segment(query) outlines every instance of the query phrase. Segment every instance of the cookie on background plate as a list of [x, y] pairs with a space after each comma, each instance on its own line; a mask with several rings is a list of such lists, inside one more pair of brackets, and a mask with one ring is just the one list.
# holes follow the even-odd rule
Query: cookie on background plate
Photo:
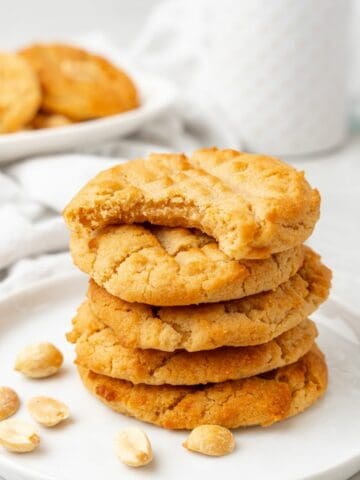
[[309, 320], [305, 320], [295, 327], [267, 343], [255, 346], [245, 347], [226, 347], [210, 350], [191, 353], [181, 350], [174, 352], [165, 352], [157, 350], [131, 349], [122, 346], [111, 328], [107, 327], [95, 317], [90, 308], [88, 303], [83, 303], [73, 321], [73, 329], [67, 336], [68, 340], [76, 344], [76, 364], [103, 375], [130, 381], [135, 384], [142, 383], [153, 385], [169, 384], [174, 385], [188, 385], [214, 383], [250, 377], [294, 362], [307, 353], [314, 343], [317, 333], [315, 324]]
[[93, 235], [88, 235], [84, 232], [72, 234], [70, 244], [71, 253], [75, 265], [88, 274], [111, 294], [129, 302], [135, 302], [161, 306], [187, 305], [235, 299], [275, 288], [297, 272], [303, 262], [304, 254], [302, 245], [274, 255], [264, 260], [245, 260], [239, 261], [231, 259], [218, 248], [218, 244], [211, 238], [197, 230], [137, 225], [109, 226]]
[[201, 424], [215, 424], [230, 428], [242, 427], [255, 425], [268, 426], [276, 422], [300, 413], [316, 402], [325, 393], [327, 386], [327, 366], [323, 355], [315, 345], [309, 352], [295, 363], [258, 376], [245, 379], [207, 385], [185, 386], [173, 386], [169, 385], [153, 386], [143, 384], [135, 385], [130, 382], [97, 374], [83, 367], [78, 367], [81, 378], [86, 387], [97, 397], [115, 411], [170, 429], [192, 429]]
[[18, 55], [8, 53], [0, 52], [0, 133], [8, 133], [23, 129], [32, 119], [35, 115], [41, 104], [41, 92], [39, 82], [35, 72], [28, 63], [28, 62]]
[[217, 240], [220, 249], [233, 259], [261, 259], [301, 244], [309, 237], [319, 217], [320, 197], [318, 191], [311, 188], [303, 174], [280, 160], [266, 156], [213, 148], [196, 151], [190, 158], [180, 154], [153, 154], [146, 160], [134, 160], [103, 171], [82, 188], [65, 209], [64, 218], [70, 230], [76, 232], [83, 229], [95, 231], [112, 224], [130, 224], [147, 222], [164, 226], [196, 228]]
[[61, 114], [75, 121], [84, 120], [112, 115], [130, 110], [139, 106], [139, 101], [135, 85], [127, 74], [100, 56], [92, 54], [84, 50], [69, 45], [59, 44], [36, 44], [20, 50], [19, 54], [28, 61], [39, 76], [43, 94], [41, 107], [47, 112]]
[[39, 111], [36, 115], [27, 126], [34, 129], [54, 128], [66, 126], [70, 125], [74, 123], [72, 120], [65, 116], [60, 114], [50, 114], [45, 112]]
[[331, 283], [331, 271], [322, 264], [319, 256], [309, 248], [305, 246], [305, 261], [298, 272], [275, 289], [233, 301], [180, 307], [155, 307], [143, 304], [126, 302], [108, 293], [91, 280], [88, 291], [89, 305], [95, 316], [112, 329], [122, 345], [129, 348], [151, 348], [170, 352], [179, 349], [190, 351], [208, 350], [224, 346], [249, 346], [267, 342], [295, 326], [314, 312], [327, 298]]

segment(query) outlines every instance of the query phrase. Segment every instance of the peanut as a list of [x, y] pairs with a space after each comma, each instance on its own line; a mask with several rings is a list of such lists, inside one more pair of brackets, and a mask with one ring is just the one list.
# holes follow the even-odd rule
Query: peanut
[[29, 452], [37, 448], [40, 442], [40, 438], [35, 429], [30, 423], [16, 419], [8, 419], [0, 422], [0, 444], [9, 451], [20, 453]]
[[9, 417], [15, 413], [18, 409], [20, 404], [19, 398], [16, 392], [10, 388], [2, 386], [0, 389], [0, 421], [5, 419]]
[[53, 398], [44, 396], [38, 396], [30, 399], [27, 403], [27, 408], [30, 414], [34, 420], [43, 425], [47, 427], [52, 427], [56, 425], [69, 417], [69, 408], [63, 403]]
[[235, 444], [233, 434], [226, 428], [216, 425], [202, 425], [197, 427], [191, 432], [186, 440], [182, 445], [189, 450], [211, 456], [220, 456], [225, 455], [233, 451]]
[[150, 441], [144, 432], [138, 428], [127, 428], [117, 433], [115, 440], [115, 446], [116, 452], [120, 460], [125, 464], [129, 466], [136, 467], [143, 466], [151, 462], [153, 455]]
[[44, 342], [46, 343], [39, 343], [27, 346], [17, 356], [15, 364], [15, 370], [16, 370], [31, 378], [44, 378], [55, 374], [60, 368], [63, 362], [63, 358], [62, 354], [53, 344]]

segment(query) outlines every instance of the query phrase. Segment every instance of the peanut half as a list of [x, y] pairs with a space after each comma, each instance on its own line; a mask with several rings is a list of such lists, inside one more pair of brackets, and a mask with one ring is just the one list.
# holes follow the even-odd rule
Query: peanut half
[[232, 452], [235, 446], [234, 437], [230, 430], [221, 426], [215, 425], [202, 425], [197, 427], [191, 432], [186, 440], [182, 445], [189, 450], [211, 456], [221, 456]]
[[153, 455], [151, 445], [149, 440], [145, 433], [140, 428], [130, 427], [119, 432], [115, 438], [115, 447], [117, 455], [122, 462], [128, 466], [137, 467], [143, 466], [151, 462]]
[[68, 407], [63, 403], [53, 398], [44, 396], [38, 396], [30, 399], [27, 403], [27, 408], [30, 414], [34, 420], [43, 425], [47, 427], [52, 427], [56, 425], [62, 421], [68, 418], [70, 413]]
[[16, 370], [31, 378], [44, 378], [55, 374], [60, 368], [63, 362], [63, 355], [53, 344], [45, 342], [43, 343], [39, 343], [27, 346], [17, 356], [15, 364], [15, 370]]
[[9, 417], [14, 414], [18, 410], [20, 403], [19, 398], [16, 392], [10, 388], [4, 386], [0, 386], [0, 421], [5, 419]]
[[18, 419], [8, 419], [0, 422], [0, 444], [9, 451], [20, 453], [29, 452], [37, 448], [40, 443], [40, 438], [32, 424]]

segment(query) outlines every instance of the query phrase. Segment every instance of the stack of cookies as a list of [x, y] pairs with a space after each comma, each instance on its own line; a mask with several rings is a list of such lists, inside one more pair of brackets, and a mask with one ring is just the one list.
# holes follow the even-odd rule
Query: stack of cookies
[[315, 324], [308, 318], [328, 296], [331, 275], [317, 254], [302, 244], [312, 232], [319, 215], [320, 194], [309, 186], [302, 173], [274, 158], [213, 148], [196, 152], [190, 157], [172, 154], [151, 155], [147, 160], [135, 160], [100, 173], [81, 190], [65, 209], [64, 216], [71, 233], [71, 251], [75, 264], [90, 276], [87, 298], [78, 309], [68, 339], [75, 344], [78, 371], [85, 386], [113, 410], [168, 428], [191, 429], [202, 424], [216, 424], [231, 428], [254, 425], [267, 425], [302, 412], [323, 395], [327, 385], [327, 369], [323, 355], [315, 344], [317, 333]]

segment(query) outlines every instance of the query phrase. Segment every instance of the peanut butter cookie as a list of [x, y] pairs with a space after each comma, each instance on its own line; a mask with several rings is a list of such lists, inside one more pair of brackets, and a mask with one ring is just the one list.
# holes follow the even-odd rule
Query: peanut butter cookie
[[295, 363], [258, 376], [245, 379], [214, 384], [190, 386], [173, 386], [169, 385], [153, 386], [143, 384], [135, 385], [130, 382], [97, 374], [83, 367], [79, 367], [79, 373], [86, 387], [104, 403], [116, 411], [165, 428], [174, 429], [191, 429], [204, 424], [214, 424], [230, 428], [242, 427], [255, 425], [268, 426], [276, 422], [300, 413], [317, 401], [326, 392], [327, 382], [327, 366], [323, 355], [315, 345], [307, 354]]
[[39, 81], [35, 73], [27, 61], [18, 55], [0, 52], [0, 79], [1, 83], [0, 92], [0, 134], [5, 133], [14, 132], [23, 128], [35, 115], [41, 103], [41, 94]]
[[84, 120], [111, 115], [136, 108], [139, 104], [136, 88], [133, 82], [128, 75], [105, 59], [101, 57], [72, 46], [59, 44], [37, 44], [23, 49], [20, 53], [31, 65], [39, 76], [43, 92], [42, 109], [48, 112], [60, 114], [75, 120]]
[[37, 129], [50, 128], [54, 128], [66, 126], [70, 125], [74, 123], [72, 120], [65, 116], [60, 114], [51, 114], [44, 112], [38, 112], [36, 115], [28, 125], [29, 128]]
[[130, 381], [135, 384], [142, 383], [153, 385], [169, 384], [174, 385], [188, 385], [214, 383], [250, 377], [295, 362], [311, 349], [317, 334], [315, 324], [309, 320], [305, 320], [295, 327], [267, 343], [255, 346], [243, 347], [226, 347], [210, 350], [191, 353], [181, 350], [174, 352], [165, 352], [157, 350], [129, 349], [122, 346], [112, 330], [97, 319], [90, 310], [88, 303], [84, 303], [79, 309], [77, 314], [73, 321], [73, 330], [67, 336], [69, 340], [76, 344], [76, 363], [81, 366], [103, 375]]
[[122, 345], [129, 348], [152, 348], [171, 352], [177, 349], [184, 349], [188, 351], [208, 350], [224, 346], [246, 346], [264, 343], [292, 328], [311, 315], [328, 296], [331, 280], [331, 272], [322, 264], [318, 255], [310, 249], [306, 248], [305, 261], [299, 271], [276, 289], [237, 300], [219, 303], [167, 308], [158, 308], [143, 304], [129, 303], [111, 295], [91, 280], [88, 292], [90, 306], [95, 316], [112, 329]]
[[163, 226], [196, 228], [216, 239], [221, 250], [234, 259], [252, 259], [267, 258], [272, 254], [289, 249], [300, 244], [309, 237], [319, 216], [320, 197], [317, 191], [311, 188], [301, 172], [277, 159], [266, 156], [213, 148], [196, 151], [190, 158], [179, 154], [152, 154], [147, 161], [140, 159], [116, 166], [100, 173], [79, 192], [65, 209], [64, 216], [71, 231], [76, 232], [83, 229], [95, 231], [112, 224], [128, 224], [149, 222]]
[[273, 289], [296, 273], [303, 261], [304, 253], [302, 245], [262, 260], [233, 260], [221, 251], [214, 240], [198, 231], [188, 229], [133, 225], [107, 227], [91, 237], [75, 233], [71, 237], [70, 247], [74, 263], [110, 293], [129, 302], [137, 302], [160, 306], [188, 305], [234, 299]]

